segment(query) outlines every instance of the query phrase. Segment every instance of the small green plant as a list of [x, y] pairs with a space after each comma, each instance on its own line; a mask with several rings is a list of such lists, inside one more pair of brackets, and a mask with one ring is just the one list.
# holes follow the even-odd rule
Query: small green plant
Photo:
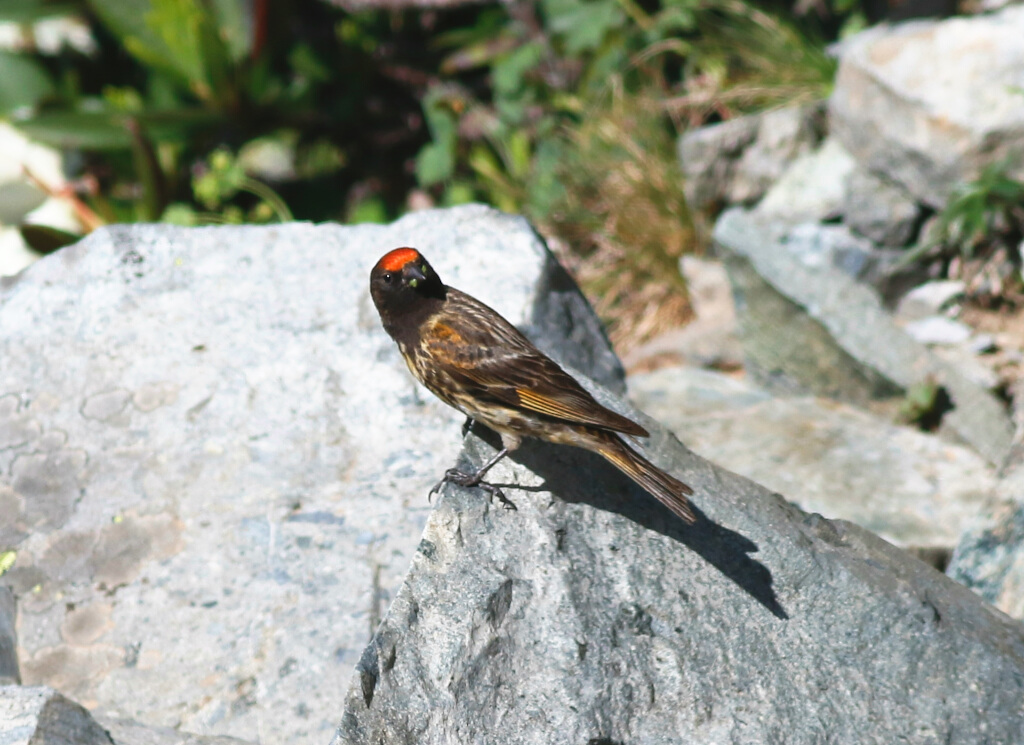
[[945, 277], [964, 279], [967, 283], [967, 296], [973, 300], [991, 304], [1005, 301], [1024, 302], [1023, 284], [1020, 273], [1022, 262], [1020, 249], [1024, 236], [1024, 182], [1012, 176], [1010, 164], [1004, 162], [988, 165], [977, 178], [955, 190], [946, 206], [938, 215], [935, 225], [917, 246], [908, 252], [901, 265], [922, 261], [941, 262]]
[[938, 428], [944, 415], [954, 408], [948, 392], [931, 378], [913, 384], [908, 388], [897, 412], [897, 420], [905, 424], [912, 425], [926, 431], [933, 431]]
[[956, 249], [964, 259], [973, 259], [997, 243], [1008, 244], [1018, 248], [1024, 235], [1024, 182], [1010, 176], [1007, 163], [989, 165], [977, 179], [958, 189], [939, 216], [938, 236], [943, 245]]

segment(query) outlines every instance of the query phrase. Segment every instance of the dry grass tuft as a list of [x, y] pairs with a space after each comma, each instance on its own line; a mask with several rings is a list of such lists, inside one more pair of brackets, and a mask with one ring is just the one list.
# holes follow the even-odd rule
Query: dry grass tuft
[[549, 214], [544, 231], [559, 238], [554, 244], [561, 260], [568, 266], [606, 324], [613, 344], [621, 354], [668, 329], [685, 324], [692, 316], [684, 281], [679, 270], [679, 257], [696, 249], [696, 238], [682, 187], [682, 178], [674, 152], [674, 136], [655, 100], [613, 94], [608, 107], [590, 113], [569, 136], [572, 154], [561, 177], [567, 193], [563, 203]]

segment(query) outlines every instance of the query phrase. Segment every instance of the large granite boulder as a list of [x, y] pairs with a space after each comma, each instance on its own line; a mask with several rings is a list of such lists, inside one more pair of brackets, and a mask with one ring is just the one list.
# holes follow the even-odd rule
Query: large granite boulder
[[[395, 743], [437, 744], [662, 743], [980, 742], [1018, 742], [1024, 735], [1024, 627], [935, 570], [857, 526], [802, 513], [765, 488], [696, 457], [651, 419], [639, 419], [654, 434], [647, 452], [657, 463], [694, 486], [699, 519], [688, 527], [593, 454], [534, 442], [491, 472], [519, 508], [502, 511], [473, 490], [448, 487], [428, 523], [409, 575], [359, 662], [334, 744]], [[482, 463], [497, 445], [472, 435], [464, 455], [467, 465]], [[604, 403], [623, 410], [622, 402], [594, 388]]]
[[993, 14], [937, 21], [930, 20], [869, 29], [842, 44], [838, 74], [830, 104], [831, 131], [863, 166], [905, 189], [915, 198], [937, 209], [944, 206], [956, 184], [976, 177], [987, 164], [1006, 162], [1017, 177], [1024, 177], [1024, 34], [1024, 6], [1011, 6]]
[[462, 417], [415, 384], [392, 341], [384, 334], [368, 294], [368, 270], [386, 249], [411, 244], [421, 248], [447, 281], [481, 297], [576, 366], [623, 391], [622, 372], [591, 309], [524, 220], [472, 206], [409, 216], [390, 226], [307, 225], [192, 229], [139, 225], [104, 229], [0, 284], [0, 550], [16, 550], [16, 565], [0, 579], [19, 596], [19, 653], [24, 683], [49, 685], [101, 714], [206, 734], [226, 734], [262, 742], [326, 742], [335, 726], [337, 708], [354, 665], [405, 574], [431, 509], [426, 492], [458, 454]]

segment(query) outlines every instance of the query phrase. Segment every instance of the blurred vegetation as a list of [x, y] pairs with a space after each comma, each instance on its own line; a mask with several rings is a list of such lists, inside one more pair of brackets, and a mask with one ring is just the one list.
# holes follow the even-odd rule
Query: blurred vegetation
[[965, 296], [980, 307], [996, 307], [1001, 305], [1024, 306], [1024, 282], [1021, 275], [1022, 264], [1021, 248], [1024, 243], [1024, 182], [1010, 175], [1011, 163], [1001, 162], [989, 166], [975, 179], [957, 188], [916, 247], [909, 250], [901, 261], [902, 265], [924, 262], [938, 264], [938, 274], [947, 278], [964, 280], [966, 287]]
[[[793, 7], [728, 0], [545, 0], [437, 11], [344, 11], [315, 0], [0, 0], [0, 20], [20, 23], [26, 38], [23, 51], [0, 53], [0, 112], [32, 138], [64, 149], [70, 187], [62, 196], [73, 201], [86, 229], [108, 222], [162, 220], [188, 224], [298, 219], [355, 221], [392, 219], [413, 204], [454, 204], [477, 200], [529, 216], [552, 241], [611, 326], [613, 340], [623, 346], [687, 318], [688, 306], [677, 258], [699, 248], [685, 201], [675, 153], [676, 136], [685, 128], [779, 105], [821, 98], [828, 93], [834, 70], [823, 44], [860, 23], [859, 9], [849, 1]], [[85, 23], [95, 48], [42, 51], [34, 41], [34, 22], [68, 16]], [[33, 226], [24, 235], [40, 249], [51, 249], [75, 237]]]

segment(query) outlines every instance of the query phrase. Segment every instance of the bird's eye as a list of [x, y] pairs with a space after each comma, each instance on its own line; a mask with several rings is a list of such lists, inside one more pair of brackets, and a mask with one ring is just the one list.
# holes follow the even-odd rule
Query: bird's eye
[[393, 278], [391, 273], [388, 272], [383, 274], [382, 278], [384, 282], [389, 284], [391, 283]]

